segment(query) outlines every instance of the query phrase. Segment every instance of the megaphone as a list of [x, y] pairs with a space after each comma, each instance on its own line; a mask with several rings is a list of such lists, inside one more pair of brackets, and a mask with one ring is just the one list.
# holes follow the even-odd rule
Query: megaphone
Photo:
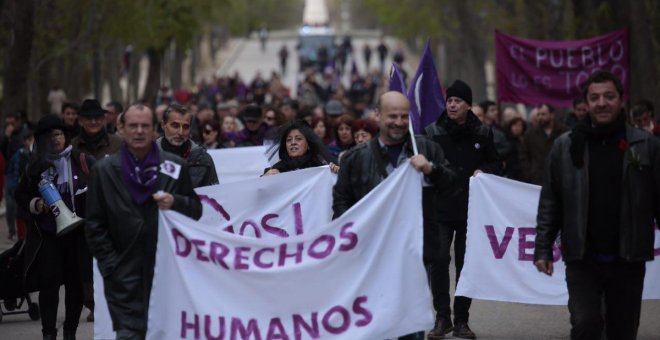
[[39, 184], [39, 192], [44, 201], [49, 207], [55, 218], [56, 226], [56, 236], [62, 236], [74, 230], [85, 222], [83, 219], [79, 217], [66, 206], [59, 192], [52, 182], [46, 179], [42, 179]]

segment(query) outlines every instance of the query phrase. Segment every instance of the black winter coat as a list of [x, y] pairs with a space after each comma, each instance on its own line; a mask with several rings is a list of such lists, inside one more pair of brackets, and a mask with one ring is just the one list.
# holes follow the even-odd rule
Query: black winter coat
[[[90, 250], [98, 262], [99, 269], [104, 279], [105, 293], [114, 329], [146, 330], [149, 300], [154, 270], [158, 223], [158, 208], [154, 200], [149, 199], [143, 206], [136, 206], [127, 189], [121, 174], [121, 153], [119, 152], [97, 162], [92, 171], [87, 204], [86, 233]], [[202, 206], [191, 184], [188, 168], [182, 159], [170, 153], [161, 151], [161, 163], [166, 159], [182, 166], [177, 179], [159, 172], [156, 186], [154, 192], [161, 190], [174, 195], [174, 203], [171, 209], [198, 220], [202, 212]]]
[[[538, 208], [534, 259], [552, 260], [552, 246], [561, 230], [561, 248], [563, 260], [567, 262], [583, 259], [586, 251], [587, 227], [589, 210], [589, 182], [588, 145], [585, 146], [584, 159], [584, 166], [578, 169], [574, 166], [569, 152], [571, 144], [570, 132], [566, 132], [556, 140], [551, 150], [546, 167], [545, 181], [543, 185]], [[648, 261], [654, 259], [654, 218], [660, 222], [660, 140], [645, 132], [627, 125], [626, 132], [629, 148], [624, 155], [622, 189], [619, 240], [619, 256], [628, 261]]]
[[[377, 136], [367, 143], [355, 146], [343, 155], [337, 181], [333, 189], [333, 218], [339, 217], [387, 177], [386, 166], [389, 161], [387, 153], [383, 154]], [[423, 188], [423, 198], [422, 196], [424, 227], [424, 259], [428, 260], [438, 253], [437, 248], [439, 240], [436, 201], [436, 196], [445, 194], [453, 188], [456, 175], [448, 166], [441, 149], [434, 143], [422, 136], [417, 136], [416, 140], [419, 153], [435, 164], [432, 171], [426, 178], [433, 186]], [[409, 156], [413, 155], [412, 147], [406, 142], [403, 151]]]
[[[42, 271], [50, 270], [53, 268], [43, 268], [57, 265], [48, 260], [53, 260], [57, 257], [51, 253], [54, 249], [48, 246], [48, 250], [42, 251], [42, 246], [46, 239], [53, 242], [63, 242], [75, 248], [76, 263], [82, 282], [91, 282], [92, 276], [92, 259], [85, 240], [84, 228], [80, 228], [61, 238], [56, 238], [41, 228], [47, 225], [52, 226], [56, 223], [52, 212], [38, 215], [30, 212], [30, 202], [37, 198], [41, 198], [38, 188], [41, 177], [41, 173], [47, 169], [48, 163], [33, 161], [29, 163], [25, 173], [20, 179], [15, 196], [18, 207], [29, 214], [26, 224], [27, 232], [24, 251], [24, 284], [27, 291], [36, 291], [56, 285], [62, 284], [61, 277], [48, 278], [48, 275], [40, 275]], [[86, 154], [82, 154], [74, 149], [71, 154], [72, 173], [74, 177], [74, 191], [84, 191], [83, 192], [75, 196], [76, 212], [81, 218], [85, 216], [86, 189], [88, 185], [88, 175], [89, 169], [94, 163], [94, 158]], [[68, 208], [73, 211], [71, 204], [71, 200], [64, 197], [64, 201]], [[81, 165], [81, 156], [85, 158], [84, 165]]]
[[466, 121], [463, 125], [458, 125], [449, 119], [446, 110], [435, 124], [426, 127], [426, 136], [440, 145], [451, 168], [457, 174], [456, 187], [451, 194], [438, 196], [439, 217], [441, 221], [462, 221], [467, 220], [467, 214], [469, 187], [469, 179], [477, 169], [485, 173], [501, 175], [503, 168], [502, 162], [494, 144], [492, 131], [490, 127], [484, 126], [472, 112], [468, 111]]

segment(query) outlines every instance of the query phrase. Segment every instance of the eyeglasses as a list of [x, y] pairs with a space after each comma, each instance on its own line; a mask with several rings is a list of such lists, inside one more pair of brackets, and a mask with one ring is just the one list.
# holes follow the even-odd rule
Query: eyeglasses
[[100, 122], [105, 121], [105, 117], [97, 116], [79, 116], [79, 119], [82, 121], [95, 122]]

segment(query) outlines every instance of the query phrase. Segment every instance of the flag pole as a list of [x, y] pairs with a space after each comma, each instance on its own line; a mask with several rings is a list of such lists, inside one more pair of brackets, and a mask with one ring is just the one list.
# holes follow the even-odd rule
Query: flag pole
[[409, 115], [409, 132], [413, 149], [414, 155], [418, 155], [419, 154], [415, 138], [414, 130], [412, 125], [412, 121]]

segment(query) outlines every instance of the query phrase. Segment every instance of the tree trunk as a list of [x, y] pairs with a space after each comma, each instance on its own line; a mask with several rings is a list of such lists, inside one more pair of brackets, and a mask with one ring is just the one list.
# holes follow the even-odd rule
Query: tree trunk
[[174, 56], [172, 64], [170, 78], [172, 91], [174, 91], [180, 88], [182, 83], [182, 73], [183, 71], [182, 66], [185, 55], [185, 51], [181, 43], [175, 40], [174, 52]]
[[[472, 22], [463, 20], [459, 20], [458, 35], [463, 43], [452, 45], [457, 47], [461, 46], [460, 50], [453, 52], [459, 54], [464, 64], [462, 67], [457, 67], [460, 71], [459, 77], [471, 86], [474, 103], [486, 99], [486, 78], [484, 65], [486, 59], [485, 44], [483, 38], [477, 29], [477, 26]], [[462, 18], [470, 17], [471, 13], [471, 9], [470, 4], [466, 1], [455, 2], [457, 17]]]
[[74, 48], [69, 55], [65, 56], [65, 62], [67, 71], [64, 77], [65, 88], [64, 88], [67, 95], [67, 100], [73, 102], [80, 103], [84, 94], [84, 74], [85, 64], [81, 55], [82, 52], [78, 49]]
[[28, 89], [27, 76], [29, 75], [34, 31], [33, 23], [34, 15], [34, 0], [12, 0], [7, 4], [8, 8], [7, 13], [12, 19], [9, 33], [11, 36], [5, 58], [3, 88], [3, 97], [2, 112], [16, 112], [27, 108], [27, 101]]
[[196, 85], [196, 75], [197, 67], [199, 63], [199, 58], [201, 39], [202, 41], [201, 36], [198, 35], [194, 40], [194, 42], [192, 48], [190, 67], [190, 81], [192, 85]]
[[147, 56], [149, 61], [149, 65], [146, 85], [144, 91], [142, 98], [142, 101], [149, 103], [153, 103], [155, 99], [159, 89], [161, 85], [161, 77], [162, 51], [153, 48], [149, 48], [147, 51]]
[[576, 18], [575, 22], [576, 26], [575, 31], [575, 35], [576, 39], [584, 39], [596, 35], [597, 29], [594, 16], [593, 14], [597, 6], [594, 2], [594, 0], [572, 0], [573, 13], [574, 18]]
[[52, 62], [47, 60], [41, 63], [41, 65], [36, 65], [33, 57], [33, 58], [28, 83], [29, 81], [28, 106], [28, 120], [35, 122], [46, 113], [50, 112], [50, 106], [47, 99], [48, 94], [51, 87], [52, 77]]
[[645, 99], [653, 101], [656, 108], [660, 106], [660, 98], [657, 96], [658, 90], [655, 78], [657, 73], [650, 70], [657, 70], [654, 60], [654, 49], [652, 25], [652, 12], [649, 7], [647, 1], [632, 1], [629, 3], [630, 9], [630, 34], [631, 40], [630, 47], [631, 51], [630, 60], [631, 100], [633, 104], [640, 99]]
[[110, 92], [110, 100], [115, 101], [124, 102], [119, 82], [121, 69], [120, 64], [122, 55], [121, 48], [118, 43], [113, 43], [105, 50], [104, 57], [104, 61], [105, 79], [107, 79]]
[[130, 52], [129, 69], [129, 80], [127, 86], [127, 90], [126, 99], [129, 104], [137, 102], [139, 97], [138, 95], [139, 93], [140, 67], [140, 63], [142, 56], [142, 52], [134, 49]]

